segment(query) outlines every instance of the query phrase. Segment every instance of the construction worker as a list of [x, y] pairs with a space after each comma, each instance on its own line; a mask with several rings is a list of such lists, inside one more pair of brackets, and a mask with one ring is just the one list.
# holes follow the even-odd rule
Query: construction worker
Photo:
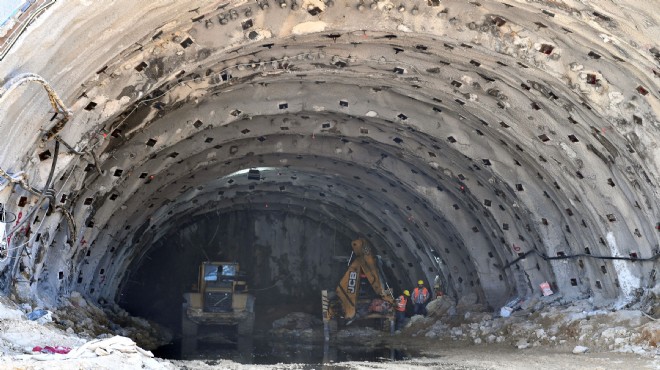
[[410, 297], [410, 293], [408, 290], [404, 290], [402, 294], [396, 299], [395, 313], [396, 325], [396, 330], [400, 330], [401, 326], [402, 326], [404, 321], [405, 321], [406, 315], [407, 297]]
[[424, 281], [419, 279], [418, 283], [418, 287], [415, 288], [413, 292], [412, 299], [414, 306], [414, 315], [422, 315], [426, 316], [427, 312], [426, 309], [426, 305], [430, 297], [428, 289], [424, 285]]

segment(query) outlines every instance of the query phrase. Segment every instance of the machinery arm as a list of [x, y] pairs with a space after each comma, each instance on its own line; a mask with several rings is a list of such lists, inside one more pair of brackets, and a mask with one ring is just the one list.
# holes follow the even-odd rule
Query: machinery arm
[[359, 262], [363, 273], [367, 278], [374, 291], [384, 300], [394, 305], [394, 298], [389, 288], [385, 286], [385, 279], [379, 264], [375, 256], [370, 251], [363, 238], [352, 241], [352, 246], [354, 251], [357, 256], [356, 261]]
[[360, 277], [364, 275], [376, 293], [384, 300], [394, 305], [394, 299], [390, 289], [386, 288], [382, 272], [376, 259], [367, 246], [364, 239], [358, 239], [351, 242], [355, 257], [342, 278], [336, 289], [336, 293], [340, 301], [344, 311], [344, 317], [348, 319], [354, 318], [356, 314], [356, 309], [360, 286]]

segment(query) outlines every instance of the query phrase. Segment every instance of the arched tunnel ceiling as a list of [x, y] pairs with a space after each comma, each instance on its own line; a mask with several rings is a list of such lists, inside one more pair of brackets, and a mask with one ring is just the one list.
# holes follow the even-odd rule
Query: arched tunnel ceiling
[[[397, 279], [410, 284], [420, 276], [431, 280], [437, 275], [453, 295], [475, 293], [484, 304], [499, 305], [515, 294], [530, 294], [545, 280], [569, 297], [592, 296], [602, 302], [631, 299], [636, 288], [654, 285], [660, 226], [658, 124], [660, 67], [658, 3], [637, 1], [602, 2], [554, 1], [422, 1], [399, 4], [383, 1], [231, 1], [197, 4], [173, 1], [142, 4], [119, 0], [108, 3], [55, 4], [26, 31], [0, 65], [5, 83], [22, 72], [35, 72], [46, 79], [74, 114], [68, 123], [48, 109], [48, 99], [39, 86], [26, 84], [1, 96], [0, 127], [5, 143], [0, 150], [0, 168], [7, 172], [0, 187], [0, 202], [11, 215], [29, 218], [29, 224], [5, 223], [9, 239], [2, 252], [2, 287], [23, 298], [34, 297], [53, 302], [57, 294], [79, 289], [94, 297], [116, 298], [128, 273], [156, 241], [196, 217], [239, 209], [306, 213], [343, 232], [366, 237], [388, 258]], [[39, 195], [53, 167], [53, 193]], [[248, 179], [245, 169], [260, 168], [260, 180]], [[24, 178], [34, 190], [13, 183]], [[49, 130], [58, 132], [55, 140], [43, 136]]]

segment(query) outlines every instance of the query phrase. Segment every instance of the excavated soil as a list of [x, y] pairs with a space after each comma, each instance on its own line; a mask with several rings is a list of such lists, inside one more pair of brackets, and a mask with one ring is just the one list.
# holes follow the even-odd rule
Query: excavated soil
[[[531, 300], [518, 305], [510, 317], [499, 317], [490, 312], [480, 312], [478, 306], [456, 305], [449, 300], [440, 299], [429, 304], [429, 317], [414, 316], [403, 329], [393, 335], [368, 327], [353, 326], [340, 329], [333, 337], [329, 347], [324, 347], [317, 327], [319, 323], [314, 316], [302, 313], [292, 313], [273, 322], [272, 329], [253, 339], [269, 341], [268, 347], [255, 345], [250, 353], [239, 358], [237, 352], [209, 352], [194, 360], [161, 360], [134, 342], [154, 343], [146, 337], [155, 331], [116, 328], [114, 332], [134, 336], [136, 340], [107, 332], [94, 336], [94, 332], [111, 319], [101, 315], [102, 309], [76, 295], [67, 301], [77, 309], [75, 317], [66, 318], [67, 309], [57, 310], [52, 319], [31, 321], [26, 318], [27, 307], [19, 307], [7, 300], [0, 301], [0, 369], [188, 369], [499, 369], [660, 369], [657, 344], [660, 324], [639, 307], [629, 307], [625, 310], [596, 309], [588, 300], [562, 304], [561, 296]], [[62, 346], [72, 349], [68, 354], [49, 354], [32, 351], [35, 346]], [[61, 322], [75, 318], [74, 325], [64, 329]], [[142, 322], [140, 319], [125, 317], [126, 322]], [[103, 317], [102, 322], [94, 322], [93, 316]], [[86, 329], [81, 328], [80, 322], [88, 322]]]

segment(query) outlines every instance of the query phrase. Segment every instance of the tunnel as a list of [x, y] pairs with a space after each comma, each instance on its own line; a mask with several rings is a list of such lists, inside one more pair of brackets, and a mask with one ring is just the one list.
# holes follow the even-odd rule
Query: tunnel
[[569, 300], [590, 298], [599, 305], [622, 307], [638, 298], [640, 289], [655, 287], [660, 236], [659, 179], [660, 18], [642, 1], [451, 1], [315, 0], [82, 2], [37, 1], [28, 25], [3, 36], [0, 101], [0, 204], [1, 212], [0, 289], [15, 301], [57, 306], [59, 297], [77, 291], [94, 301], [114, 301], [135, 314], [175, 327], [182, 294], [194, 281], [201, 262], [226, 259], [239, 262], [261, 305], [318, 313], [321, 289], [333, 289], [345, 271], [353, 239], [364, 238], [380, 256], [391, 287], [397, 291], [415, 286], [418, 279], [437, 284], [454, 300], [469, 296], [492, 311], [514, 298], [539, 294], [544, 281]]

